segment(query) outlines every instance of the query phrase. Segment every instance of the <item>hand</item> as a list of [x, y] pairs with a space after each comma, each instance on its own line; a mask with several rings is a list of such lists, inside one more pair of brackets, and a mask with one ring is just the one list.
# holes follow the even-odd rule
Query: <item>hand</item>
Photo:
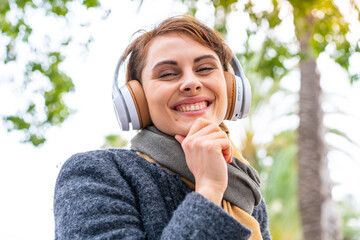
[[181, 144], [184, 151], [187, 164], [190, 170], [193, 174], [195, 178], [195, 191], [214, 202], [220, 206], [223, 195], [227, 187], [228, 182], [227, 163], [231, 162], [232, 156], [232, 152], [231, 143], [226, 134], [226, 133], [221, 130], [218, 125], [202, 118], [197, 118], [191, 127], [187, 136], [176, 135], [175, 138]]

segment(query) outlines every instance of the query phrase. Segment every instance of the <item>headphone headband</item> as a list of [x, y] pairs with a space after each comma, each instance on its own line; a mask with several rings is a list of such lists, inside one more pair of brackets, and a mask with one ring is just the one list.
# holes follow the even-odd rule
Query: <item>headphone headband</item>
[[124, 50], [120, 57], [117, 63], [115, 70], [114, 76], [113, 87], [113, 92], [115, 87], [116, 90], [118, 87], [118, 76], [120, 67], [124, 57], [125, 52]]

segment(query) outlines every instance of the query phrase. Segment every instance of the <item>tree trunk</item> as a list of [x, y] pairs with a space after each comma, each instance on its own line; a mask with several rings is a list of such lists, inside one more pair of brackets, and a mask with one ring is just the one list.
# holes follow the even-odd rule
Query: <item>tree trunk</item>
[[[298, 153], [298, 193], [300, 210], [303, 232], [305, 240], [325, 240], [340, 239], [339, 220], [331, 194], [331, 184], [327, 161], [327, 149], [324, 138], [323, 111], [321, 106], [322, 100], [322, 92], [320, 84], [320, 76], [316, 68], [316, 62], [312, 54], [309, 53], [308, 45], [311, 34], [311, 30], [304, 34], [300, 40], [301, 52], [306, 56], [300, 64], [301, 77], [300, 100], [300, 123], [298, 133], [298, 144], [299, 148]], [[312, 26], [311, 21], [309, 17], [310, 26]]]

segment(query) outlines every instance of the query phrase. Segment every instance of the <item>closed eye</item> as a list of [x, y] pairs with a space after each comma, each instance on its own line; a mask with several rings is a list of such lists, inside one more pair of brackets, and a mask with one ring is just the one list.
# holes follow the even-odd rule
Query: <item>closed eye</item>
[[197, 71], [200, 72], [210, 71], [214, 69], [215, 68], [209, 67], [203, 67], [205, 68], [201, 68]]
[[198, 70], [196, 72], [201, 75], [207, 75], [211, 73], [212, 73], [215, 68], [210, 66], [205, 66], [198, 68]]
[[177, 75], [176, 73], [170, 72], [166, 72], [168, 73], [164, 73], [160, 75], [159, 74], [159, 79], [163, 79], [170, 78]]

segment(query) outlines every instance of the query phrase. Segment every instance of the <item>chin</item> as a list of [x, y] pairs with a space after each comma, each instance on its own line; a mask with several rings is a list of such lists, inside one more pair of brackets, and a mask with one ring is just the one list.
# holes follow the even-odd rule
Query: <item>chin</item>
[[190, 130], [190, 126], [189, 128], [182, 130], [181, 129], [178, 134], [177, 132], [176, 134], [184, 136], [187, 136]]
[[191, 121], [187, 121], [184, 123], [180, 125], [182, 126], [177, 128], [178, 132], [177, 130], [178, 133], [177, 134], [185, 136], [187, 136], [195, 120]]
[[[178, 121], [174, 121], [173, 124], [164, 123], [164, 122], [156, 124], [154, 123], [155, 126], [161, 131], [166, 134], [173, 136], [178, 135], [187, 136], [193, 124], [196, 119], [185, 119], [187, 120]], [[217, 121], [218, 119], [202, 117], [205, 119], [211, 122], [215, 122], [219, 125], [222, 121], [223, 120]]]
[[177, 128], [172, 131], [171, 131], [170, 135], [174, 136], [177, 135], [187, 136], [188, 132], [189, 134], [190, 127], [186, 128], [181, 127], [183, 128]]
[[192, 125], [192, 123], [187, 123], [185, 127], [183, 123], [181, 126], [175, 124], [170, 128], [172, 129], [166, 129], [160, 130], [163, 132], [168, 134], [169, 135], [173, 136], [178, 135], [187, 136], [189, 132]]

